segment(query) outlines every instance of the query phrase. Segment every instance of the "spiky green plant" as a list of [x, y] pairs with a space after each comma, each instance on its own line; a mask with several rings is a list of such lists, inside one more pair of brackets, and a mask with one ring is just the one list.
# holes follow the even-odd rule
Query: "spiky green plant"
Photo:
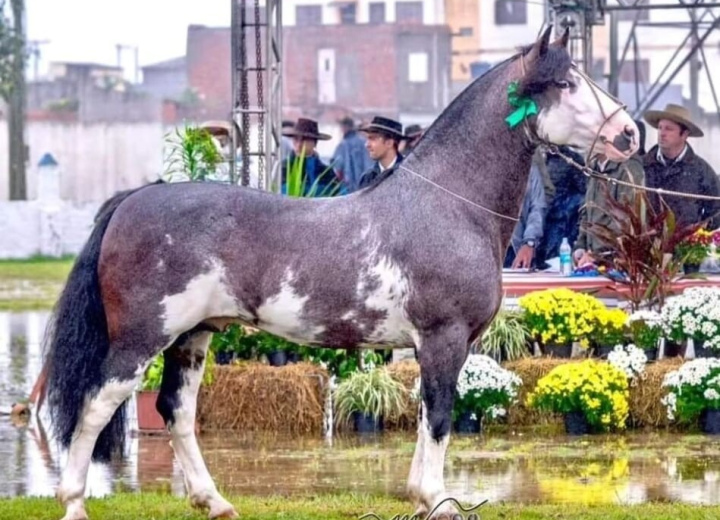
[[214, 142], [211, 134], [205, 129], [186, 125], [183, 130], [177, 129], [173, 133], [166, 135], [165, 141], [169, 147], [168, 162], [165, 175], [168, 180], [177, 174], [186, 176], [191, 181], [205, 181], [214, 174], [218, 166], [224, 159]]
[[403, 410], [407, 391], [401, 383], [393, 378], [385, 367], [380, 367], [364, 372], [360, 371], [352, 374], [338, 385], [333, 393], [337, 422], [342, 423], [350, 420], [354, 411], [370, 415], [376, 418], [382, 416], [386, 418], [398, 416]]
[[486, 355], [500, 361], [504, 349], [506, 358], [510, 361], [522, 358], [529, 355], [528, 345], [531, 339], [530, 331], [524, 322], [521, 313], [501, 310], [497, 315], [476, 345], [479, 349], [478, 353]]
[[293, 197], [331, 197], [337, 194], [340, 189], [340, 184], [328, 185], [321, 189], [319, 183], [322, 178], [327, 174], [332, 171], [332, 167], [328, 166], [314, 182], [306, 193], [306, 188], [308, 180], [305, 170], [305, 154], [303, 149], [300, 154], [287, 162], [286, 171], [286, 195]]

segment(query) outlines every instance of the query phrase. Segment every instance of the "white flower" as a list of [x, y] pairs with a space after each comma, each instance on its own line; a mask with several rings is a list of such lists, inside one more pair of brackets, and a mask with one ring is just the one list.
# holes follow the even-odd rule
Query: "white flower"
[[628, 379], [634, 379], [640, 376], [644, 373], [647, 361], [647, 357], [644, 351], [632, 344], [628, 346], [618, 345], [608, 355], [608, 362], [625, 373]]
[[686, 290], [680, 295], [668, 299], [661, 312], [661, 319], [663, 331], [667, 335], [674, 331], [683, 336], [706, 341], [709, 348], [720, 348], [720, 339], [718, 335], [720, 328], [720, 288], [712, 287], [694, 287]]
[[[499, 417], [505, 415], [506, 411], [503, 405], [507, 402], [515, 402], [518, 389], [523, 382], [516, 374], [503, 368], [489, 356], [475, 354], [469, 356], [459, 376], [457, 387], [457, 392], [459, 399], [483, 402], [487, 409], [477, 411], [486, 413], [491, 418]], [[486, 402], [493, 397], [501, 400], [497, 402]], [[504, 397], [496, 397], [498, 393]]]
[[715, 389], [709, 388], [705, 390], [704, 394], [703, 394], [706, 399], [711, 400], [715, 400], [720, 399], [720, 393], [718, 393]]

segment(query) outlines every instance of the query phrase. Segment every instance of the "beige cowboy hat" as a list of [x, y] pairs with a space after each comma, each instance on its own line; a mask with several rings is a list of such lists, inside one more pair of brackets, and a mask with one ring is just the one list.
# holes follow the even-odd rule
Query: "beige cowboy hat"
[[650, 110], [645, 112], [644, 118], [647, 123], [654, 128], [658, 129], [658, 124], [661, 119], [671, 120], [688, 128], [690, 137], [703, 137], [704, 133], [691, 119], [690, 113], [685, 107], [674, 104], [667, 104], [664, 110]]
[[[200, 124], [200, 128], [207, 130], [211, 135], [220, 135], [224, 134], [230, 136], [231, 134], [231, 126], [230, 122], [223, 120], [210, 120], [204, 122]], [[237, 123], [233, 123], [235, 130], [236, 134], [239, 138], [241, 134], [239, 127]]]

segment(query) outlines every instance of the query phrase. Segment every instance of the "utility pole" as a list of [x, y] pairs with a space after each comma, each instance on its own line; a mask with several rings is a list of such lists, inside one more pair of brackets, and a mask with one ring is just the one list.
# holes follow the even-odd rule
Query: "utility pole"
[[13, 32], [20, 37], [14, 47], [11, 78], [11, 85], [8, 103], [9, 156], [10, 176], [10, 200], [27, 200], [26, 167], [27, 153], [24, 136], [25, 130], [26, 96], [25, 67], [25, 32], [24, 23], [25, 19], [24, 0], [11, 0], [11, 7], [13, 18]]
[[41, 53], [40, 46], [45, 45], [50, 43], [50, 40], [29, 40], [27, 43], [28, 55], [33, 57], [33, 81], [38, 81], [39, 77], [39, 64]]
[[116, 46], [116, 58], [118, 67], [123, 68], [122, 63], [122, 51], [125, 49], [134, 51], [134, 66], [133, 75], [135, 84], [139, 84], [139, 46], [126, 45], [117, 43]]
[[592, 30], [594, 26], [604, 24], [604, 16], [605, 0], [549, 0], [548, 7], [548, 17], [555, 27], [556, 34], [560, 35], [567, 29], [570, 35], [569, 42], [570, 53], [575, 61], [588, 75], [592, 75], [593, 63], [593, 45]]
[[697, 20], [697, 12], [691, 9], [689, 12], [692, 26], [691, 31], [691, 48], [694, 49], [690, 57], [689, 64], [690, 110], [691, 114], [696, 118], [699, 114], [699, 80], [700, 62], [698, 50], [699, 46], [698, 44], [699, 40]]

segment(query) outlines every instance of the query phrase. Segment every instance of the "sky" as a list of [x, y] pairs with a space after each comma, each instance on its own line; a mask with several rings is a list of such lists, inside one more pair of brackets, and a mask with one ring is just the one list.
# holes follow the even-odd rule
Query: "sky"
[[[231, 0], [26, 0], [27, 22], [28, 40], [49, 40], [47, 44], [40, 46], [41, 58], [39, 73], [43, 75], [49, 61], [95, 62], [113, 65], [117, 63], [116, 44], [139, 46], [138, 59], [141, 66], [185, 55], [187, 26], [191, 24], [229, 27]], [[129, 77], [134, 66], [134, 51], [124, 49], [122, 58]], [[32, 78], [33, 65], [31, 60], [30, 70]]]

